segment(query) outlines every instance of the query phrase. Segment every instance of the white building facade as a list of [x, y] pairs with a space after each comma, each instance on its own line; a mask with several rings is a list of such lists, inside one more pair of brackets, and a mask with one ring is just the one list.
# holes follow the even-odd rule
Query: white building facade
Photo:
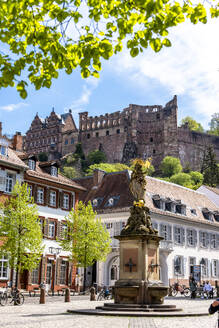
[[[203, 194], [184, 187], [163, 181], [148, 176], [146, 190], [147, 188], [146, 204], [149, 208], [153, 225], [164, 239], [160, 243], [160, 278], [166, 286], [177, 281], [188, 286], [189, 276], [192, 274], [194, 265], [200, 265], [201, 269], [200, 280], [209, 280], [214, 284], [214, 280], [219, 280], [219, 216], [218, 207], [213, 203]], [[97, 271], [96, 282], [101, 285], [113, 285], [119, 277], [119, 241], [112, 237], [119, 235], [129, 216], [129, 207], [133, 204], [128, 187], [130, 175], [128, 171], [99, 175], [99, 180], [97, 179], [98, 171], [93, 178], [93, 188], [90, 181], [90, 190], [87, 194], [85, 201], [91, 200], [94, 208], [105, 225], [112, 238], [112, 251], [108, 256], [106, 262], [102, 263], [97, 263]], [[83, 179], [80, 180], [83, 186]]]

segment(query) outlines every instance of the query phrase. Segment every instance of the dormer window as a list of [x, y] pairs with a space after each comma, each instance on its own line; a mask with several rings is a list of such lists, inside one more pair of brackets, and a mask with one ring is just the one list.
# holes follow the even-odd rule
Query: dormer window
[[213, 213], [208, 210], [207, 208], [203, 208], [202, 211], [202, 213], [205, 219], [209, 221], [213, 221]]
[[51, 175], [53, 176], [57, 176], [58, 172], [57, 167], [53, 166], [51, 166]]
[[162, 209], [162, 203], [161, 199], [159, 195], [155, 195], [152, 197], [153, 203], [153, 204], [156, 208], [161, 209]]
[[120, 196], [113, 196], [109, 198], [105, 204], [105, 206], [110, 206], [108, 207], [112, 206], [116, 206], [119, 200]]
[[28, 161], [28, 165], [30, 170], [35, 170], [36, 164], [34, 160], [33, 159], [29, 159]]

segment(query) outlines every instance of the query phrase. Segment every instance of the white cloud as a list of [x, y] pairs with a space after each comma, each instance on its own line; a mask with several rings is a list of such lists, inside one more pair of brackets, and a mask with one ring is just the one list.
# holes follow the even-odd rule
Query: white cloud
[[160, 89], [164, 88], [172, 95], [176, 94], [188, 98], [191, 104], [191, 111], [195, 116], [200, 117], [200, 121], [206, 128], [212, 114], [219, 111], [219, 43], [217, 42], [218, 36], [219, 24], [219, 20], [211, 20], [207, 25], [202, 24], [194, 25], [187, 23], [172, 29], [169, 37], [172, 43], [172, 47], [163, 49], [162, 51], [156, 54], [151, 49], [146, 49], [143, 54], [135, 58], [131, 58], [129, 53], [125, 52], [119, 56], [116, 56], [112, 62], [111, 68], [116, 70], [117, 74], [130, 81], [140, 88], [145, 92], [147, 86], [150, 86], [152, 80], [159, 84]]
[[[93, 92], [97, 87], [99, 83], [100, 80], [96, 78], [88, 78], [82, 88], [82, 92], [80, 96], [76, 99], [72, 101], [72, 102], [68, 108], [71, 108], [73, 113], [77, 113], [83, 110], [86, 105], [88, 105]], [[67, 106], [65, 109], [66, 112], [67, 108]]]
[[24, 107], [29, 106], [29, 104], [21, 102], [20, 103], [14, 104], [10, 104], [2, 106], [0, 106], [0, 110], [9, 111], [7, 112], [13, 111], [20, 108]]

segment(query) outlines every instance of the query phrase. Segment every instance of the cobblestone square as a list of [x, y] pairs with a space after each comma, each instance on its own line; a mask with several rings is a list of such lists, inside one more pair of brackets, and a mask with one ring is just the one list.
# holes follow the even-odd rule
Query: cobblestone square
[[[216, 328], [217, 314], [210, 316], [199, 317], [163, 318], [159, 317], [155, 318], [147, 318], [129, 317], [127, 313], [127, 317], [109, 316], [101, 316], [69, 314], [65, 311], [69, 309], [92, 309], [103, 302], [91, 302], [85, 297], [72, 297], [70, 303], [64, 303], [64, 297], [47, 297], [46, 304], [39, 304], [39, 297], [34, 297], [30, 298], [26, 297], [24, 305], [18, 306], [8, 305], [4, 307], [0, 307], [0, 328], [58, 328], [63, 327], [86, 328], [94, 327], [101, 328], [158, 328]], [[207, 312], [209, 306], [211, 302], [210, 300], [203, 300], [199, 299], [195, 300], [187, 300], [179, 298], [172, 298], [165, 301], [168, 304], [175, 304], [189, 312], [196, 310], [197, 311]]]

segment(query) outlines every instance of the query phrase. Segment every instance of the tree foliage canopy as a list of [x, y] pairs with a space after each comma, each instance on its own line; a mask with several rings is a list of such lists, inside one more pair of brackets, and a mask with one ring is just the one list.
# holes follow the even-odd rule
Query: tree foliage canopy
[[182, 170], [182, 166], [179, 159], [171, 156], [166, 156], [162, 161], [160, 167], [161, 170], [164, 177], [171, 177], [172, 175], [180, 173]]
[[126, 170], [130, 170], [130, 167], [124, 164], [118, 163], [99, 163], [101, 164], [96, 164], [90, 165], [87, 171], [87, 175], [91, 175], [93, 174], [93, 170], [98, 169], [102, 170], [108, 173], [121, 171]]
[[204, 179], [204, 184], [214, 187], [215, 186], [219, 183], [219, 168], [217, 164], [216, 157], [213, 147], [213, 146], [210, 145], [206, 150], [204, 154], [202, 167], [202, 171]]
[[53, 78], [57, 78], [59, 70], [64, 69], [67, 74], [71, 74], [74, 69], [79, 67], [83, 78], [91, 76], [98, 77], [101, 69], [101, 63], [103, 59], [108, 60], [113, 54], [122, 51], [123, 47], [128, 48], [133, 58], [149, 46], [157, 53], [164, 46], [168, 47], [172, 45], [168, 37], [169, 29], [189, 19], [194, 25], [199, 22], [206, 23], [209, 9], [211, 18], [219, 16], [219, 5], [213, 2], [207, 10], [203, 4], [189, 1], [180, 2], [168, 0], [58, 0], [1, 0], [0, 13], [0, 40], [2, 47], [0, 54], [0, 87], [15, 86], [23, 99], [27, 96], [26, 86], [30, 81], [37, 90], [43, 87], [50, 87]]
[[90, 201], [87, 206], [80, 201], [75, 210], [72, 210], [66, 218], [67, 225], [68, 229], [68, 238], [59, 241], [64, 250], [69, 251], [71, 255], [73, 261], [77, 266], [82, 267], [87, 267], [92, 265], [96, 261], [104, 261], [107, 255], [110, 251], [110, 244], [111, 240], [108, 232], [102, 224], [100, 219], [96, 217], [96, 212], [94, 212]]
[[0, 253], [8, 256], [10, 267], [15, 269], [19, 272], [22, 270], [26, 269], [31, 271], [36, 267], [39, 262], [43, 250], [42, 243], [42, 233], [36, 206], [30, 197], [27, 184], [23, 184], [22, 186], [17, 182], [12, 192], [12, 197], [1, 206], [3, 212], [0, 218], [0, 242], [2, 242]]
[[214, 135], [219, 136], [219, 113], [215, 113], [214, 115], [213, 113], [211, 120], [209, 124], [210, 128], [211, 129], [207, 132]]
[[199, 132], [204, 132], [204, 129], [200, 123], [199, 123], [191, 117], [190, 116], [186, 116], [188, 117], [183, 118], [181, 122], [182, 125], [187, 123], [190, 130], [196, 131]]

